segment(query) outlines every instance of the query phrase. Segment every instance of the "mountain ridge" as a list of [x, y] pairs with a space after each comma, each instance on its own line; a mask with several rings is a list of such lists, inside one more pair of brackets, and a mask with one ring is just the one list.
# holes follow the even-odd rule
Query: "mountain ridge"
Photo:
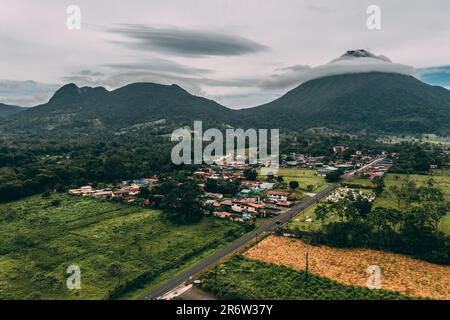
[[[257, 121], [260, 126], [274, 125], [291, 129], [298, 129], [305, 130], [309, 128], [324, 126], [337, 129], [365, 131], [366, 130], [390, 133], [425, 133], [432, 132], [446, 135], [450, 134], [450, 130], [446, 121], [450, 121], [450, 91], [440, 87], [428, 85], [411, 76], [394, 73], [370, 72], [328, 76], [310, 80], [291, 90], [281, 97], [264, 105], [242, 110], [241, 116], [244, 120], [257, 117]], [[369, 120], [374, 118], [378, 123]]]
[[161, 120], [174, 126], [192, 125], [194, 120], [202, 120], [207, 127], [279, 128], [290, 130], [301, 131], [316, 127], [325, 127], [344, 132], [371, 132], [393, 134], [424, 133], [434, 133], [442, 135], [450, 135], [450, 91], [440, 87], [428, 85], [411, 76], [396, 73], [368, 72], [327, 76], [307, 81], [271, 102], [252, 108], [236, 110], [230, 109], [212, 100], [193, 95], [178, 85], [165, 85], [154, 83], [137, 82], [109, 91], [103, 87], [79, 87], [72, 83], [63, 86], [55, 92], [48, 102], [13, 115], [3, 122], [2, 128], [15, 131], [64, 130], [122, 130], [132, 127], [146, 127], [150, 124]]
[[4, 104], [5, 103], [0, 103], [0, 118], [4, 118], [26, 110], [27, 108], [22, 107], [14, 105]]

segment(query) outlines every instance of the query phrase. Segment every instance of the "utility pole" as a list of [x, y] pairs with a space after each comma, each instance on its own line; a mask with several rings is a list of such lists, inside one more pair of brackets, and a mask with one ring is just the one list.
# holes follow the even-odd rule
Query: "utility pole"
[[308, 281], [309, 263], [309, 253], [307, 250], [305, 257], [305, 261], [306, 259], [305, 264], [306, 262], [305, 271], [305, 280]]

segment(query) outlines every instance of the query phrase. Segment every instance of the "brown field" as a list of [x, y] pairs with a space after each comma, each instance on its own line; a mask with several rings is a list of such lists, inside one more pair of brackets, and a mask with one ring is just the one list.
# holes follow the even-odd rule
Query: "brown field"
[[343, 249], [324, 246], [312, 246], [305, 243], [300, 240], [283, 237], [269, 236], [257, 245], [253, 247], [244, 254], [245, 257], [279, 265], [283, 265], [300, 270], [305, 270], [305, 255], [308, 251], [309, 261], [309, 271], [313, 274], [325, 277], [347, 285], [366, 286], [368, 277], [366, 271], [369, 265], [378, 265], [382, 271], [381, 284], [382, 288], [388, 290], [394, 290], [409, 296], [423, 297], [450, 300], [450, 266], [437, 265], [397, 254], [367, 249]]

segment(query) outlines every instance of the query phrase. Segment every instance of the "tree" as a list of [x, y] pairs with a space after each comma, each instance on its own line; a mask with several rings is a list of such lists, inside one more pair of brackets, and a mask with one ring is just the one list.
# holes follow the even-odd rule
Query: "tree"
[[315, 214], [318, 220], [319, 219], [321, 222], [322, 226], [322, 230], [324, 230], [324, 225], [325, 221], [329, 216], [331, 211], [329, 206], [324, 204], [320, 204], [316, 207], [315, 212]]
[[208, 192], [213, 193], [217, 193], [218, 191], [218, 180], [216, 179], [207, 179], [205, 183], [205, 191]]
[[297, 189], [299, 187], [299, 183], [296, 181], [290, 181], [289, 184], [290, 189], [293, 190]]
[[149, 188], [147, 187], [140, 187], [139, 190], [139, 197], [141, 198], [145, 198], [149, 196], [150, 194]]
[[247, 169], [245, 169], [243, 173], [246, 179], [249, 180], [253, 181], [256, 180], [257, 176], [257, 174], [256, 170], [249, 168]]
[[342, 176], [343, 172], [343, 171], [339, 169], [330, 172], [326, 174], [325, 178], [327, 182], [333, 183], [339, 181], [340, 177]]
[[374, 192], [376, 196], [380, 196], [384, 190], [385, 186], [385, 185], [383, 177], [376, 177], [373, 179], [373, 183], [374, 183], [376, 187], [375, 186]]
[[349, 204], [349, 208], [353, 209], [354, 215], [353, 217], [349, 216], [350, 220], [367, 220], [367, 216], [368, 216], [372, 208], [372, 203], [365, 197], [361, 195], [357, 195], [357, 196], [351, 199]]
[[192, 180], [187, 182], [183, 183], [176, 188], [169, 192], [161, 203], [161, 206], [166, 217], [171, 221], [175, 223], [184, 224], [194, 223], [199, 221], [202, 218], [203, 214], [199, 198], [200, 192], [198, 186]]

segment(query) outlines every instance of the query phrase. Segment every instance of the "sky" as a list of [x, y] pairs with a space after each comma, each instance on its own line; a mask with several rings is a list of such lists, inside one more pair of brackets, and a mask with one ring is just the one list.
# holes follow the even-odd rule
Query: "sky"
[[[242, 108], [256, 106], [273, 100], [305, 81], [337, 72], [362, 72], [363, 68], [347, 62], [334, 61], [348, 50], [365, 49], [380, 57], [387, 57], [391, 62], [381, 59], [369, 61], [372, 66], [376, 63], [383, 70], [411, 74], [425, 82], [450, 88], [450, 0], [411, 1], [401, 0], [264, 0], [130, 0], [126, 1], [110, 0], [58, 0], [0, 0], [0, 102], [24, 106], [34, 106], [47, 101], [58, 87], [70, 82], [83, 86], [103, 86], [111, 90], [133, 82], [151, 82], [179, 85], [193, 94], [204, 96], [232, 108]], [[377, 5], [380, 9], [380, 30], [369, 30], [366, 23], [370, 15], [366, 11], [369, 5]], [[66, 12], [70, 5], [78, 5], [81, 15], [80, 29], [69, 29], [66, 22], [73, 14]]]

